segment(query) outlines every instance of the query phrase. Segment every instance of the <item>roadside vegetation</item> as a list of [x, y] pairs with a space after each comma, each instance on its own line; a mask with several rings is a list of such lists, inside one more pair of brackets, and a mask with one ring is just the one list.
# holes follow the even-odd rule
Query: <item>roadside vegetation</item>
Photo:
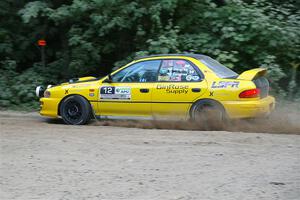
[[[71, 78], [90, 75], [103, 76], [126, 63], [137, 56], [162, 53], [179, 53], [190, 52], [206, 54], [210, 56], [239, 73], [250, 68], [265, 67], [269, 69], [269, 79], [271, 83], [272, 93], [279, 99], [284, 99], [289, 101], [300, 102], [300, 4], [297, 0], [176, 0], [157, 0], [153, 1], [135, 0], [94, 0], [90, 1], [82, 0], [63, 0], [27, 1], [1, 0], [0, 8], [0, 108], [27, 109], [37, 108], [38, 104], [34, 91], [36, 85], [57, 83], [66, 81]], [[45, 48], [46, 60], [46, 67], [41, 64], [41, 50], [37, 43], [40, 38], [46, 40], [47, 44]]]

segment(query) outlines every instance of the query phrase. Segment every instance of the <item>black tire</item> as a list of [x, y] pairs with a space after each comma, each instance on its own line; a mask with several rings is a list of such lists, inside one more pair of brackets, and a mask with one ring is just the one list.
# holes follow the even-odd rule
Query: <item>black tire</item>
[[91, 107], [89, 103], [84, 97], [77, 95], [73, 95], [64, 99], [60, 107], [60, 113], [63, 120], [66, 124], [77, 125], [82, 125], [88, 123], [91, 118], [91, 111], [92, 113]]
[[218, 103], [214, 101], [210, 100], [200, 100], [193, 105], [190, 112], [192, 122], [196, 123], [198, 126], [205, 130], [219, 130], [223, 128], [226, 122], [226, 117], [224, 108]]

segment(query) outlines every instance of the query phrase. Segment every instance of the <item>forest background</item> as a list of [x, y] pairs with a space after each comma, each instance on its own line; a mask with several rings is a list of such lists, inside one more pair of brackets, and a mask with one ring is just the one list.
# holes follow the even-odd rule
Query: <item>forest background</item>
[[[300, 54], [300, 1], [294, 0], [147, 0], [48, 0], [41, 1], [8, 0], [1, 0], [0, 6], [0, 109], [33, 109], [38, 107], [38, 101], [34, 89], [38, 85], [64, 82], [71, 78], [91, 75], [99, 77], [107, 74], [130, 61], [137, 56], [164, 53], [184, 53], [188, 52], [206, 54], [216, 59], [223, 64], [239, 73], [245, 70], [257, 67], [265, 67], [269, 69], [268, 78], [271, 83], [271, 93], [277, 97], [278, 101], [285, 100], [296, 102], [300, 102]], [[41, 63], [41, 48], [36, 44], [39, 39], [46, 40], [45, 52], [46, 66]]]

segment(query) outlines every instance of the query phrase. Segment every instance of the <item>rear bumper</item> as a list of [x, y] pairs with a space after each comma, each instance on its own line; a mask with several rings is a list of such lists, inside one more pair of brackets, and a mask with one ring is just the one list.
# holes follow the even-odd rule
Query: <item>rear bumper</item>
[[257, 100], [245, 101], [225, 101], [221, 102], [223, 105], [227, 113], [228, 117], [232, 119], [241, 118], [246, 118], [261, 117], [269, 115], [274, 109], [275, 107], [275, 98], [271, 96], [261, 99]]
[[61, 99], [51, 98], [41, 98], [40, 101], [40, 114], [44, 116], [54, 117], [58, 117], [58, 107], [60, 100]]

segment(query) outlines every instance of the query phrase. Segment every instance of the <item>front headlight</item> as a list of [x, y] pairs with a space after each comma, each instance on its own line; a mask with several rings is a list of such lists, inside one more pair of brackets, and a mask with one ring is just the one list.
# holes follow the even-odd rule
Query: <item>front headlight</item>
[[44, 97], [47, 98], [51, 97], [50, 96], [50, 93], [47, 89], [44, 93]]

